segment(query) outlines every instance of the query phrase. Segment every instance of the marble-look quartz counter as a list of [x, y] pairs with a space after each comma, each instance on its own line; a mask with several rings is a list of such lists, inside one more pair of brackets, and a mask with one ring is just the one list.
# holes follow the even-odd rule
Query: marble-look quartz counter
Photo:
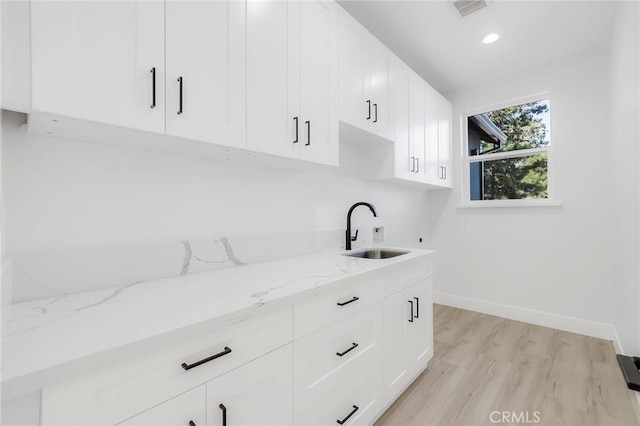
[[238, 321], [264, 309], [292, 303], [324, 286], [394, 265], [427, 257], [434, 252], [429, 250], [411, 249], [409, 254], [382, 260], [365, 259], [343, 256], [343, 252], [323, 253], [249, 265], [242, 265], [228, 269], [183, 276], [24, 302], [4, 307], [3, 312], [2, 370], [3, 399], [11, 398], [91, 370], [105, 363], [112, 363], [161, 345], [177, 335], [189, 335], [205, 328]]

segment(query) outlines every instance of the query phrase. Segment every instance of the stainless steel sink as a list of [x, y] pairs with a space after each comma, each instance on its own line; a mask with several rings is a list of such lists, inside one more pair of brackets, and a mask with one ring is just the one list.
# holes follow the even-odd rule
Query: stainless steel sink
[[362, 251], [358, 251], [351, 253], [344, 253], [345, 256], [373, 259], [385, 259], [394, 257], [410, 253], [409, 251], [394, 250], [384, 249], [370, 249]]

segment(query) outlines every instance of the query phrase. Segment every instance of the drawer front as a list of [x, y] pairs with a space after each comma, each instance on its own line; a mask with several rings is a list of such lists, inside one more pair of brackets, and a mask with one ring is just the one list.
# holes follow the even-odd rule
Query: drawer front
[[[363, 369], [341, 386], [293, 422], [296, 426], [311, 425], [325, 426], [337, 424], [337, 420], [344, 421], [344, 426], [359, 425], [372, 425], [383, 409], [382, 390], [381, 360], [379, 358]], [[348, 414], [352, 415], [345, 421]]]
[[170, 400], [144, 412], [120, 424], [122, 426], [162, 426], [189, 425], [191, 421], [196, 425], [205, 425], [205, 386], [202, 385], [197, 388], [176, 397]]
[[420, 281], [432, 276], [432, 259], [417, 259], [409, 263], [399, 265], [384, 271], [384, 275], [385, 279], [382, 288], [383, 297], [386, 297], [404, 289]]
[[[140, 356], [43, 390], [42, 425], [114, 424], [223, 374], [291, 341], [292, 337], [292, 312], [291, 307], [255, 316], [246, 316], [210, 332], [184, 341], [168, 342], [162, 350]], [[220, 356], [200, 365], [197, 363], [216, 355]], [[186, 370], [182, 367], [183, 363], [194, 367]]]
[[294, 342], [294, 416], [298, 416], [337, 388], [356, 373], [381, 355], [382, 322], [381, 313], [381, 303], [377, 303], [342, 320]]
[[367, 307], [382, 300], [381, 285], [384, 281], [373, 275], [369, 278], [356, 278], [336, 288], [309, 298], [294, 305], [294, 339], [298, 339]]

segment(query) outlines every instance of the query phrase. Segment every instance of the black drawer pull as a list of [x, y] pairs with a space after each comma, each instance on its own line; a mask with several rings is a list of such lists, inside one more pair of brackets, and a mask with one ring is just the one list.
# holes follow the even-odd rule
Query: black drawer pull
[[232, 351], [229, 347], [225, 347], [223, 351], [205, 359], [201, 360], [189, 365], [189, 364], [184, 363], [183, 362], [182, 367], [184, 370], [188, 370], [192, 368], [196, 367], [213, 360], [228, 354], [232, 352]]
[[337, 420], [337, 423], [341, 425], [348, 421], [349, 418], [358, 411], [359, 407], [355, 405], [353, 405], [353, 409], [345, 418], [341, 420]]
[[227, 418], [226, 411], [227, 411], [226, 407], [222, 404], [220, 404], [219, 407], [222, 411], [222, 426], [227, 426]]
[[341, 357], [345, 355], [346, 354], [359, 346], [356, 342], [352, 343], [352, 346], [343, 352], [337, 352], [336, 354]]
[[416, 302], [416, 313], [415, 318], [418, 319], [419, 317], [419, 299], [418, 297], [414, 297], [414, 298]]
[[177, 80], [179, 84], [179, 108], [177, 112], [177, 115], [181, 115], [183, 112], [183, 78], [181, 75]]
[[414, 306], [413, 301], [408, 301], [408, 302], [411, 306], [411, 310], [409, 322], [414, 322]]
[[344, 306], [351, 303], [356, 301], [359, 300], [359, 297], [355, 297], [355, 295], [353, 298], [345, 302], [338, 302], [337, 305], [340, 306]]
[[156, 69], [154, 66], [151, 70], [152, 80], [152, 102], [150, 108], [152, 108], [152, 109], [156, 107]]

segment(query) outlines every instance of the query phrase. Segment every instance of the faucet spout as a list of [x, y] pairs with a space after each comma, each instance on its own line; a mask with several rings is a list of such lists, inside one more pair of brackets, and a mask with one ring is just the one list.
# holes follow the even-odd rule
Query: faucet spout
[[377, 217], [377, 213], [375, 208], [372, 204], [365, 202], [358, 202], [352, 205], [347, 214], [347, 224], [345, 244], [345, 250], [351, 250], [351, 242], [356, 240], [357, 236], [357, 232], [355, 238], [351, 236], [351, 217], [353, 210], [359, 206], [365, 206], [369, 208], [372, 213], [374, 217]]

